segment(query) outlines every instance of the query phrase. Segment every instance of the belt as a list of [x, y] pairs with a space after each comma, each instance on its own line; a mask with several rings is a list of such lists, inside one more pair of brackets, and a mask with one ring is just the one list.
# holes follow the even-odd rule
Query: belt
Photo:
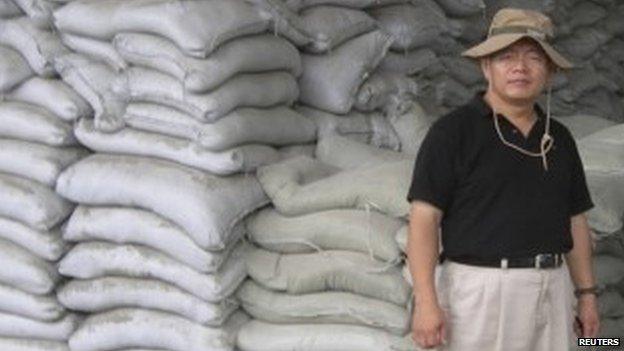
[[496, 258], [490, 258], [458, 257], [447, 257], [452, 261], [459, 263], [471, 265], [487, 267], [508, 268], [555, 268], [561, 266], [563, 263], [563, 254], [559, 253], [544, 253], [531, 257]]

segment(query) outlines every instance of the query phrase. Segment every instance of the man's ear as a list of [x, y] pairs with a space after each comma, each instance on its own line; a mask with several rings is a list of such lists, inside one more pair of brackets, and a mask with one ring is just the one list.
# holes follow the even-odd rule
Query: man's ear
[[481, 58], [480, 61], [479, 61], [482, 72], [487, 82], [488, 81], [489, 83], [490, 79], [490, 65], [491, 63], [488, 57], [484, 57], [486, 58]]

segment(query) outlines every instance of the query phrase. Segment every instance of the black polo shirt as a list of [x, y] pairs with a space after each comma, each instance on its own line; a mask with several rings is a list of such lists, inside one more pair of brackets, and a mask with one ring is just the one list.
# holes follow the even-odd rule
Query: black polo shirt
[[[480, 258], [532, 256], [544, 252], [568, 252], [572, 247], [570, 217], [594, 207], [588, 189], [582, 164], [574, 139], [565, 126], [554, 119], [550, 118], [550, 133], [554, 140], [553, 146], [547, 154], [548, 170], [544, 170], [541, 157], [534, 157], [523, 154], [503, 144], [496, 133], [492, 111], [480, 93], [468, 104], [438, 119], [431, 127], [422, 144], [415, 162], [412, 181], [407, 197], [407, 201], [422, 200], [432, 204], [444, 212], [441, 224], [443, 253], [447, 257], [467, 256]], [[500, 129], [506, 140], [533, 152], [539, 153], [541, 138], [545, 128], [545, 113], [536, 105], [537, 119], [527, 138], [510, 122], [503, 115], [498, 115]]]

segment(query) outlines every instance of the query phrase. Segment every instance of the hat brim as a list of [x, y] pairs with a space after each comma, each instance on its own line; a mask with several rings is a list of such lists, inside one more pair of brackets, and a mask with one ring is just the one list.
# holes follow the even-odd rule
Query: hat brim
[[463, 52], [462, 56], [477, 58], [485, 57], [505, 48], [523, 38], [528, 38], [533, 40], [539, 44], [554, 64], [563, 69], [570, 69], [574, 67], [572, 63], [566, 59], [560, 54], [548, 43], [543, 40], [527, 34], [521, 33], [512, 33], [508, 34], [500, 34], [492, 36], [483, 42]]

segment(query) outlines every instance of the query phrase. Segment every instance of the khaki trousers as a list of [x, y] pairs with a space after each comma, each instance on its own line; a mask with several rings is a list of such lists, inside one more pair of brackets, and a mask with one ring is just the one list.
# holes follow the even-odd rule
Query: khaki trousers
[[572, 283], [565, 263], [559, 268], [540, 269], [530, 268], [511, 268], [507, 269], [472, 266], [445, 260], [437, 277], [437, 290], [439, 302], [446, 315], [447, 337], [447, 344], [439, 348], [440, 351], [567, 351], [577, 342], [573, 330], [574, 308], [574, 300]]

